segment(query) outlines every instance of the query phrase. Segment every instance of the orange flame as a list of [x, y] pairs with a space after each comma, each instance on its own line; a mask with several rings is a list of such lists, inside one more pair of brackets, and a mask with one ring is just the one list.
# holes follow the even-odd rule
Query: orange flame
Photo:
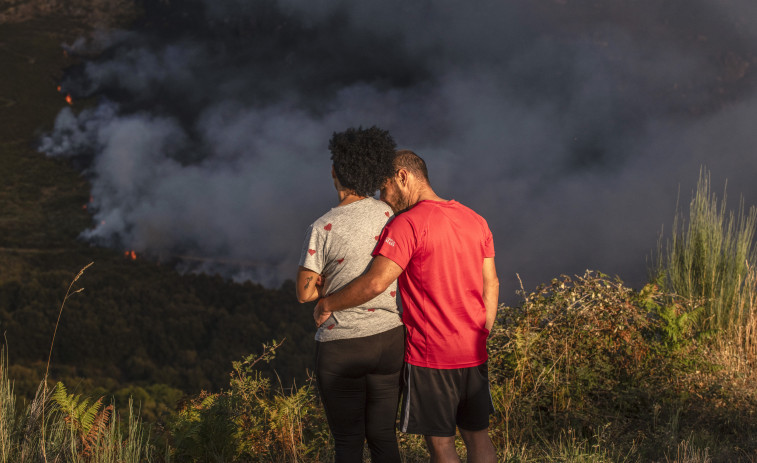
[[73, 100], [70, 94], [67, 94], [65, 98], [66, 102], [70, 105], [73, 105]]
[[137, 259], [137, 255], [135, 251], [133, 250], [129, 251], [125, 251], [124, 254], [126, 258], [130, 258], [131, 260], [135, 260]]
[[62, 88], [59, 84], [57, 87], [57, 91], [60, 92], [61, 92]]

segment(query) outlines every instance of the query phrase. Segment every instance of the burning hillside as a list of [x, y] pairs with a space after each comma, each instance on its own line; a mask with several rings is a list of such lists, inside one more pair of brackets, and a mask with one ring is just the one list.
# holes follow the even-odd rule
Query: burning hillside
[[[506, 293], [513, 289], [515, 271], [536, 282], [560, 273], [581, 273], [586, 267], [625, 275], [634, 283], [646, 277], [645, 263], [638, 259], [655, 246], [658, 231], [673, 213], [679, 183], [686, 189], [696, 178], [701, 164], [709, 164], [716, 182], [728, 177], [730, 188], [752, 200], [757, 194], [747, 164], [756, 140], [748, 123], [757, 113], [753, 75], [757, 60], [757, 37], [749, 26], [757, 19], [755, 8], [745, 0], [652, 2], [536, 1], [496, 2], [477, 7], [453, 1], [418, 4], [404, 2], [206, 1], [142, 1], [146, 17], [134, 28], [65, 46], [74, 55], [103, 50], [70, 71], [61, 86], [73, 99], [94, 98], [99, 104], [77, 112], [68, 107], [59, 114], [53, 131], [41, 140], [40, 149], [49, 155], [81, 158], [92, 183], [94, 224], [82, 238], [153, 257], [195, 255], [206, 269], [274, 284], [292, 275], [305, 225], [333, 204], [326, 143], [331, 133], [352, 126], [378, 125], [389, 130], [401, 146], [414, 149], [427, 159], [437, 192], [468, 204], [486, 216], [494, 232]], [[226, 261], [257, 262], [255, 268], [226, 267]]]

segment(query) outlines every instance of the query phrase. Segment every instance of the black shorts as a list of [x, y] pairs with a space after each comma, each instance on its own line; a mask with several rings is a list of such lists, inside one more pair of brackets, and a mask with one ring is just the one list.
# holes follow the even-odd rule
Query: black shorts
[[486, 362], [476, 367], [453, 369], [439, 369], [420, 367], [405, 363], [403, 373], [402, 408], [400, 418], [400, 431], [407, 433], [444, 437], [455, 436], [456, 427], [470, 431], [480, 431], [489, 427], [489, 415], [494, 412], [488, 378], [488, 367]]

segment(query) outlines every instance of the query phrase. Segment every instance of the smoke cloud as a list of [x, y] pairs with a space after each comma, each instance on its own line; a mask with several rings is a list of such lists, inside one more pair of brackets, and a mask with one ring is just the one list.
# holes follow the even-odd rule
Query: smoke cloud
[[457, 199], [482, 214], [493, 228], [503, 300], [513, 301], [519, 273], [527, 290], [556, 276], [594, 269], [619, 276], [633, 286], [642, 284], [661, 229], [671, 223], [679, 196], [685, 207], [702, 165], [710, 168], [716, 191], [728, 181], [729, 197], [743, 196], [749, 206], [757, 199], [754, 149], [757, 139], [751, 123], [757, 116], [754, 71], [757, 61], [756, 7], [748, 0], [713, 2], [698, 0], [596, 2], [585, 0], [524, 0], [473, 4], [449, 0], [430, 2], [381, 1], [219, 0], [169, 2], [144, 0], [145, 19], [131, 31], [112, 32], [66, 46], [74, 53], [101, 52], [70, 72], [61, 85], [76, 98], [97, 97], [97, 106], [77, 112], [67, 108], [58, 115], [53, 131], [41, 139], [40, 150], [51, 156], [74, 157], [92, 181], [93, 226], [81, 236], [93, 242], [180, 263], [184, 269], [214, 272], [273, 285], [293, 276], [305, 228], [335, 203], [327, 142], [333, 131], [376, 125], [390, 131], [401, 148], [413, 149], [427, 160], [433, 185], [441, 197]]

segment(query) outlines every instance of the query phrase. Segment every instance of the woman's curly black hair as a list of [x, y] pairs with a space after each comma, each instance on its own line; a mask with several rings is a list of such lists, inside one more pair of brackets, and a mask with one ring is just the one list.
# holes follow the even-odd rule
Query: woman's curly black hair
[[369, 129], [351, 128], [339, 133], [335, 132], [329, 142], [329, 147], [336, 177], [344, 188], [352, 190], [359, 196], [372, 196], [393, 174], [393, 162], [395, 154], [396, 144], [388, 132], [372, 125]]

